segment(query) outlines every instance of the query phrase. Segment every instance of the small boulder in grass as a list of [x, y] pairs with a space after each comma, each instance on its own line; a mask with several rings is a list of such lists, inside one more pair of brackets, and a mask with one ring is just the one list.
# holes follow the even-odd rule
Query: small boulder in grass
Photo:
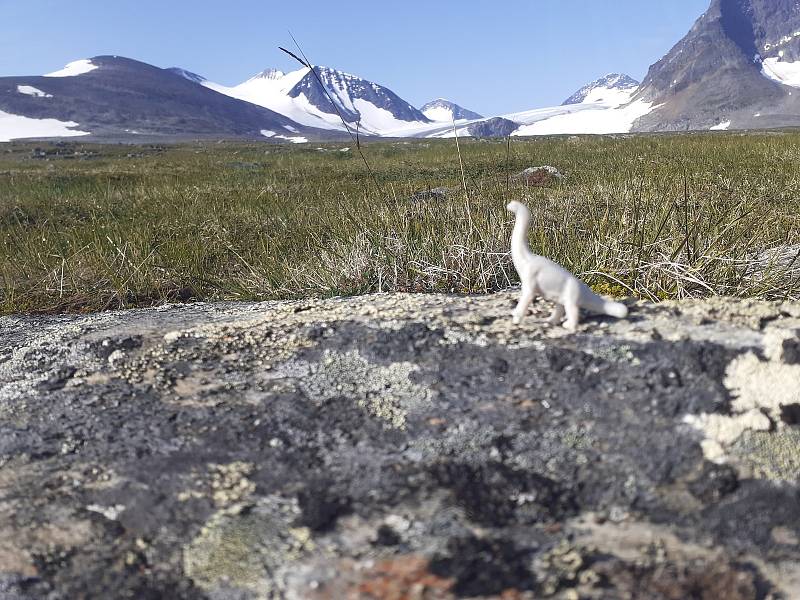
[[551, 185], [564, 177], [555, 167], [547, 165], [541, 166], [530, 167], [517, 174], [512, 177], [512, 181], [519, 183], [524, 186], [533, 187], [543, 187]]
[[415, 192], [410, 198], [410, 200], [415, 201], [440, 200], [445, 200], [452, 192], [451, 188], [445, 187], [435, 187], [437, 188], [432, 188]]

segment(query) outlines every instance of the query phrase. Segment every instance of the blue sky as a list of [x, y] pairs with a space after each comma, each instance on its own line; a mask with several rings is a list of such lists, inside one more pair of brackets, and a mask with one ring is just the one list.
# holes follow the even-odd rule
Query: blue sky
[[292, 31], [313, 63], [339, 68], [385, 85], [416, 106], [441, 95], [487, 115], [558, 104], [585, 83], [611, 71], [625, 72], [638, 79], [681, 38], [707, 7], [710, 0], [512, 0], [443, 2], [366, 0], [303, 1], [205, 0], [0, 0], [0, 75], [34, 75], [57, 70], [71, 60], [105, 54], [123, 55], [162, 67], [181, 66], [225, 85], [235, 84], [268, 67], [293, 70], [296, 66], [276, 48], [292, 44], [287, 31]]

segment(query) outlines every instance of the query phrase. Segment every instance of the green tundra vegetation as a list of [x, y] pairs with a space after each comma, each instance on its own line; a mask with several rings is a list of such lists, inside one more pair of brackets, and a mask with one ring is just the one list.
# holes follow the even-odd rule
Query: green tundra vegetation
[[[580, 275], [599, 293], [653, 300], [714, 295], [775, 299], [800, 298], [800, 133], [770, 133], [592, 137], [582, 136], [483, 141], [453, 140], [373, 141], [360, 145], [371, 172], [352, 143], [284, 145], [240, 142], [200, 142], [165, 146], [23, 143], [0, 144], [0, 313], [89, 311], [152, 305], [171, 301], [279, 299], [361, 294], [380, 291], [488, 293], [517, 283], [507, 250], [513, 216], [504, 209], [509, 198], [523, 201], [532, 209], [531, 248]], [[553, 165], [564, 177], [513, 177], [526, 167]]]

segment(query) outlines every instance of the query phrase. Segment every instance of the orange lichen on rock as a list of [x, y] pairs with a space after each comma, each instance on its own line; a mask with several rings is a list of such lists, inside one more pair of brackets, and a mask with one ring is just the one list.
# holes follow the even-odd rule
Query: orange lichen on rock
[[358, 586], [358, 599], [393, 600], [448, 600], [454, 597], [451, 591], [455, 580], [442, 578], [431, 573], [428, 569], [428, 561], [421, 556], [408, 555], [382, 561], [376, 564], [370, 573]]

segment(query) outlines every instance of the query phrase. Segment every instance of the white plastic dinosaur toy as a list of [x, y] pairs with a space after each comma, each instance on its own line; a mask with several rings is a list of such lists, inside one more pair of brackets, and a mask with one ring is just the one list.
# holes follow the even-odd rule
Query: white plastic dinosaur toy
[[565, 328], [574, 332], [579, 322], [579, 312], [582, 308], [594, 313], [609, 315], [618, 318], [625, 318], [628, 313], [627, 307], [620, 303], [606, 300], [593, 292], [588, 286], [566, 270], [549, 259], [533, 254], [528, 245], [528, 229], [530, 218], [530, 212], [526, 206], [517, 201], [511, 201], [506, 208], [517, 215], [511, 241], [511, 253], [514, 265], [522, 282], [522, 293], [519, 303], [513, 313], [513, 324], [519, 324], [525, 316], [534, 297], [538, 295], [557, 304], [547, 322], [554, 325], [561, 323], [566, 316]]

